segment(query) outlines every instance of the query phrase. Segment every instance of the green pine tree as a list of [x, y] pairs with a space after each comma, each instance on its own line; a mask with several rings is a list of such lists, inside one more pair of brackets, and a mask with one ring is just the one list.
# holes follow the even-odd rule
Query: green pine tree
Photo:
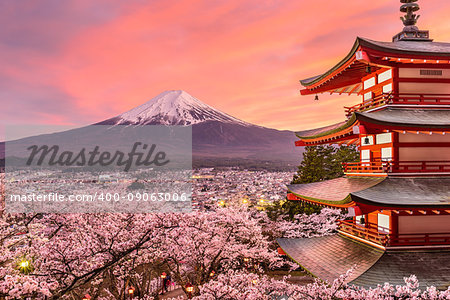
[[319, 181], [328, 180], [340, 177], [344, 175], [342, 167], [342, 162], [351, 162], [359, 160], [359, 152], [357, 151], [355, 146], [347, 146], [335, 147], [327, 145], [325, 146], [309, 146], [305, 148], [305, 152], [303, 154], [303, 160], [299, 166], [296, 174], [295, 174], [291, 183], [294, 184], [310, 183]]

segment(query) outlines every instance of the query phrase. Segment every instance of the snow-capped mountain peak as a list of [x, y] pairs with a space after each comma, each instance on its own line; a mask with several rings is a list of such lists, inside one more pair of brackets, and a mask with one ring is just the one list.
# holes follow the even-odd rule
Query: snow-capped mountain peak
[[182, 90], [172, 90], [163, 92], [147, 102], [120, 115], [115, 118], [116, 124], [134, 124], [139, 125], [150, 124], [173, 125], [191, 125], [209, 121], [218, 121], [228, 123], [234, 123], [247, 126], [252, 126], [252, 124], [240, 120], [222, 112], [204, 103]]

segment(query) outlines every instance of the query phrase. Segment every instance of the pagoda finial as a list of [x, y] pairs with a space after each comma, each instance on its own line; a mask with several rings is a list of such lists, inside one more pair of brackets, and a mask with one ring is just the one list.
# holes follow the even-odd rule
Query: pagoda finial
[[394, 36], [393, 39], [394, 42], [403, 41], [433, 41], [429, 37], [429, 32], [425, 30], [420, 30], [416, 25], [418, 20], [420, 16], [414, 13], [420, 10], [419, 4], [415, 3], [419, 0], [400, 0], [401, 3], [403, 3], [400, 8], [400, 12], [405, 13], [405, 15], [401, 17], [401, 19], [404, 25], [403, 31]]
[[419, 19], [420, 15], [413, 14], [416, 12], [421, 9], [417, 3], [414, 3], [418, 1], [419, 0], [400, 0], [401, 3], [405, 3], [400, 7], [400, 12], [406, 13], [405, 16], [402, 16], [401, 19], [405, 27], [406, 26], [412, 26], [416, 25], [418, 19]]

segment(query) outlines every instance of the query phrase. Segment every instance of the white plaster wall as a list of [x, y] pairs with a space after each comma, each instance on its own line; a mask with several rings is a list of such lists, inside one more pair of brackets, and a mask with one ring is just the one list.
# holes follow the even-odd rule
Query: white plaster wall
[[427, 83], [405, 82], [400, 82], [399, 85], [399, 92], [402, 93], [426, 94], [450, 94], [450, 84], [446, 83]]
[[450, 161], [450, 148], [444, 147], [429, 147], [431, 148], [418, 147], [414, 148], [410, 147], [399, 147], [399, 160], [402, 161]]
[[398, 226], [399, 234], [424, 233], [450, 233], [450, 215], [432, 215], [428, 216], [398, 216]]
[[400, 143], [409, 142], [450, 142], [450, 134], [443, 135], [438, 133], [433, 133], [432, 135], [420, 133], [420, 134], [409, 133], [403, 134], [404, 133], [399, 133], [399, 141]]
[[[450, 69], [445, 69], [415, 68], [399, 68], [399, 77], [402, 78], [450, 78]], [[442, 75], [422, 75], [420, 74], [420, 70], [440, 70], [442, 71]]]

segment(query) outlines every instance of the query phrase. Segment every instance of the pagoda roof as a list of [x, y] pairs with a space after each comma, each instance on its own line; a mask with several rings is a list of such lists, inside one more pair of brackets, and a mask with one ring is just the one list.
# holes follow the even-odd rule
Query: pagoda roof
[[[390, 67], [388, 61], [393, 58], [397, 59], [412, 59], [416, 58], [421, 59], [438, 59], [450, 60], [450, 43], [426, 41], [407, 41], [385, 42], [374, 41], [366, 38], [358, 37], [350, 51], [342, 60], [329, 70], [322, 74], [299, 81], [306, 89], [301, 91], [302, 95], [326, 92], [350, 93], [359, 93], [361, 90], [361, 79], [367, 75], [366, 70], [367, 64], [374, 60], [372, 67], [373, 71], [380, 69], [383, 65]], [[383, 61], [386, 57], [389, 59]]]
[[382, 125], [386, 128], [388, 126], [395, 127], [391, 129], [408, 130], [414, 130], [419, 128], [434, 129], [446, 129], [450, 128], [450, 109], [428, 109], [406, 108], [386, 107], [386, 108], [370, 112], [355, 112], [346, 122], [342, 122], [316, 129], [301, 131], [295, 133], [298, 138], [307, 142], [321, 142], [340, 138], [346, 136], [347, 139], [354, 138], [353, 131], [353, 126], [362, 123], [366, 123], [378, 125]]
[[450, 177], [427, 177], [421, 178], [387, 177], [349, 176], [328, 180], [304, 184], [292, 184], [287, 186], [289, 192], [302, 199], [312, 202], [338, 207], [348, 207], [359, 203], [369, 205], [373, 207], [397, 208], [437, 208], [450, 206]]
[[356, 114], [353, 114], [347, 121], [341, 122], [324, 127], [319, 128], [317, 129], [313, 129], [295, 132], [296, 136], [303, 140], [303, 139], [308, 140], [314, 140], [318, 139], [319, 140], [326, 139], [330, 137], [334, 137], [337, 134], [342, 135], [349, 136], [353, 135], [353, 127], [357, 121]]
[[358, 38], [361, 46], [380, 51], [399, 54], [411, 54], [420, 56], [429, 55], [446, 57], [450, 57], [450, 43], [441, 42], [425, 41], [406, 41], [386, 42], [376, 41], [365, 38]]
[[393, 285], [405, 285], [404, 278], [414, 274], [418, 279], [420, 284], [419, 288], [424, 289], [429, 286], [434, 286], [441, 290], [447, 289], [450, 283], [450, 251], [442, 250], [414, 251], [386, 251], [383, 255], [375, 264], [360, 276], [349, 283], [366, 288], [375, 287], [381, 283], [388, 282]]
[[376, 124], [396, 126], [416, 127], [439, 128], [450, 128], [450, 109], [428, 109], [406, 108], [387, 107], [386, 109], [374, 111], [369, 113], [365, 112], [356, 112], [356, 119], [364, 122]]
[[450, 177], [414, 178], [388, 177], [376, 185], [360, 191], [351, 192], [351, 197], [355, 202], [378, 206], [389, 207], [395, 207], [399, 208], [404, 207], [412, 208], [429, 207], [446, 207], [450, 206]]
[[383, 181], [386, 178], [372, 177], [340, 177], [340, 178], [304, 184], [292, 184], [287, 186], [288, 190], [295, 195], [301, 198], [321, 203], [326, 203], [332, 205], [339, 205], [350, 204], [352, 201], [350, 197], [350, 193], [360, 191], [371, 187]]
[[327, 280], [331, 282], [343, 274], [356, 265], [355, 269], [348, 279], [349, 282], [359, 277], [379, 260], [383, 254], [382, 250], [364, 244], [360, 244], [338, 234], [311, 238], [299, 238], [291, 239], [281, 238], [276, 240], [284, 252], [292, 259], [313, 275], [323, 280]]
[[440, 289], [446, 289], [450, 282], [450, 250], [419, 250], [385, 251], [354, 241], [338, 234], [312, 238], [286, 239], [277, 239], [278, 243], [286, 254], [312, 274], [324, 280], [332, 281], [351, 268], [355, 266], [354, 270], [347, 281], [351, 284], [367, 288], [375, 287], [386, 282], [395, 285], [404, 285], [404, 278], [414, 274], [418, 279], [420, 284], [419, 288], [424, 289], [428, 286], [434, 286]]
[[346, 125], [347, 121], [343, 121], [338, 123], [318, 128], [314, 129], [307, 130], [301, 131], [296, 132], [296, 135], [300, 137], [317, 137], [323, 134], [325, 135], [328, 134], [333, 131], [338, 130], [342, 128], [348, 127]]

